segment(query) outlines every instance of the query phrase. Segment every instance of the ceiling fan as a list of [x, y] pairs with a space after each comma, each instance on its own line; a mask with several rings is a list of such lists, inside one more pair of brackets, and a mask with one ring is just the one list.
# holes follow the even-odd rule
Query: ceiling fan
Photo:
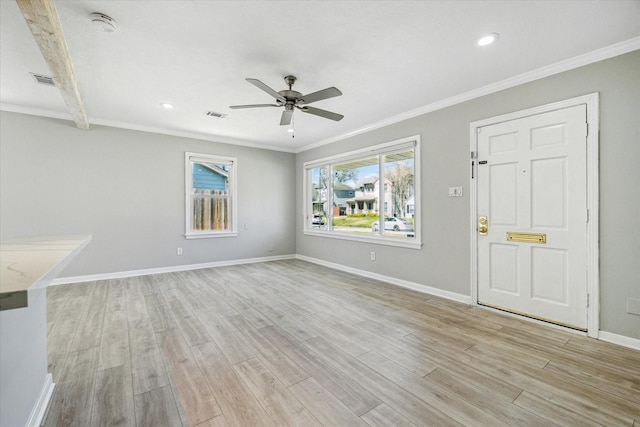
[[291, 89], [296, 80], [295, 76], [289, 75], [283, 78], [289, 87], [289, 90], [276, 91], [259, 80], [251, 78], [245, 79], [250, 83], [274, 97], [276, 100], [276, 104], [262, 104], [240, 105], [230, 106], [230, 108], [235, 109], [263, 107], [285, 107], [281, 117], [280, 125], [290, 125], [294, 110], [296, 108], [303, 112], [315, 115], [336, 121], [341, 120], [344, 116], [336, 113], [312, 107], [308, 107], [307, 104], [342, 95], [341, 91], [334, 87], [331, 87], [305, 95]]

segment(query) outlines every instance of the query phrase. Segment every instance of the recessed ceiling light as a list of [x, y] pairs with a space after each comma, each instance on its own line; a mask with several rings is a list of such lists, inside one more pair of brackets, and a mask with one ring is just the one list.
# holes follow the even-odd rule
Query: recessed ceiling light
[[480, 46], [486, 46], [491, 44], [498, 40], [500, 36], [498, 33], [492, 33], [484, 36], [479, 39], [478, 38], [477, 44]]
[[166, 109], [172, 109], [175, 107], [172, 104], [168, 103], [162, 103], [161, 106]]
[[294, 133], [296, 131], [292, 128], [289, 128], [287, 131], [290, 133]]

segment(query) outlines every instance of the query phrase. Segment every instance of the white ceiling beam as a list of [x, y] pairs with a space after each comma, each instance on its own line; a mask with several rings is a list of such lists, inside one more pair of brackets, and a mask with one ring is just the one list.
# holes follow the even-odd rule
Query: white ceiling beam
[[16, 0], [18, 5], [51, 72], [53, 80], [60, 91], [78, 128], [83, 129], [89, 129], [89, 122], [82, 98], [76, 81], [75, 74], [58, 16], [53, 0]]

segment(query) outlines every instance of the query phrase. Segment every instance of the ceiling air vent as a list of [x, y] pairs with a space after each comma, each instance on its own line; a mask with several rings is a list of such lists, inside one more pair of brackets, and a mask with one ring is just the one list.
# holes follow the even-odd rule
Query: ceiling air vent
[[226, 118], [227, 116], [227, 114], [220, 113], [212, 111], [207, 111], [206, 110], [205, 115], [217, 118]]
[[41, 84], [51, 86], [55, 86], [55, 82], [54, 82], [52, 77], [34, 73], [30, 73], [36, 81], [37, 82]]

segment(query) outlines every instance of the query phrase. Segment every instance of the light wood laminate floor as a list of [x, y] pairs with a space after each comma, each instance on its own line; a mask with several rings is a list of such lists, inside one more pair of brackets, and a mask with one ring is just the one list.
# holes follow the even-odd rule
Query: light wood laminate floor
[[49, 369], [57, 384], [43, 425], [47, 426], [306, 426], [571, 426], [640, 426], [640, 352], [477, 308], [296, 260], [289, 260], [58, 286], [48, 288]]

